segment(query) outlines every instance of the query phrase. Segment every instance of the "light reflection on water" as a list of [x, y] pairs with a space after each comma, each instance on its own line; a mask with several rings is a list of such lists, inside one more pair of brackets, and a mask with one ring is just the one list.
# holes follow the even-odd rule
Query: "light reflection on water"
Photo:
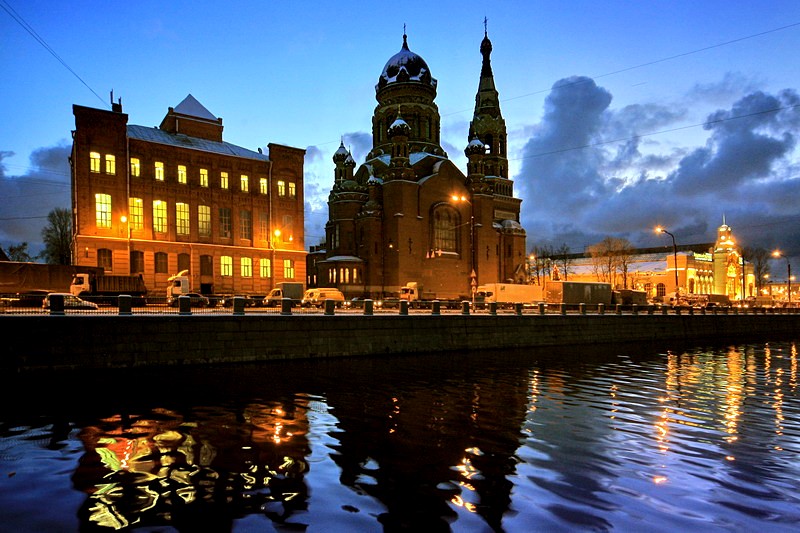
[[166, 531], [263, 531], [286, 529], [316, 531], [611, 531], [788, 531], [800, 528], [800, 405], [797, 388], [797, 343], [780, 342], [660, 353], [647, 348], [576, 348], [551, 351], [368, 359], [137, 372], [43, 378], [17, 384], [24, 394], [4, 393], [0, 429], [0, 523], [14, 531], [135, 529]]

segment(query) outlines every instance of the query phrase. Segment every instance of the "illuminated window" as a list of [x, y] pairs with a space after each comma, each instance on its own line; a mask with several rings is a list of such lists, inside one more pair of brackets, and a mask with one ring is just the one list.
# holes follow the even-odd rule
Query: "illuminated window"
[[209, 206], [201, 205], [198, 208], [198, 231], [200, 236], [205, 237], [211, 237], [211, 209]]
[[222, 276], [233, 276], [233, 258], [230, 256], [221, 256], [220, 261], [220, 272]]
[[260, 194], [264, 195], [268, 194], [268, 183], [267, 178], [260, 178], [259, 183], [259, 188]]
[[178, 165], [178, 182], [182, 184], [186, 184], [187, 182], [187, 173], [186, 166], [184, 165]]
[[144, 222], [143, 213], [143, 199], [131, 197], [129, 200], [129, 211], [128, 222], [130, 230], [139, 230], [143, 229]]
[[270, 278], [272, 274], [271, 261], [270, 259], [261, 258], [260, 261], [260, 277], [265, 278]]
[[164, 181], [164, 163], [162, 162], [158, 162], [158, 161], [154, 163], [155, 175], [155, 180], [160, 181]]
[[160, 200], [153, 200], [153, 228], [156, 233], [167, 233], [167, 202]]
[[239, 220], [240, 232], [240, 238], [249, 240], [252, 239], [252, 227], [251, 212], [247, 210], [240, 210]]
[[252, 258], [246, 257], [240, 258], [240, 265], [241, 277], [252, 277]]
[[240, 178], [240, 188], [242, 192], [249, 192], [249, 177], [250, 176], [242, 174]]
[[98, 152], [90, 152], [90, 172], [95, 173], [100, 173], [101, 156]]
[[155, 274], [164, 274], [168, 273], [168, 254], [163, 252], [157, 252], [154, 254], [154, 258]]
[[293, 182], [289, 182], [288, 186], [289, 196], [291, 198], [295, 198], [296, 196], [296, 184]]
[[278, 189], [278, 194], [281, 198], [282, 197], [286, 196], [286, 185], [285, 181], [281, 180], [280, 179], [277, 183]]
[[116, 161], [114, 155], [107, 154], [105, 157], [105, 170], [106, 174], [113, 175], [116, 173]]
[[130, 163], [130, 168], [131, 176], [135, 177], [139, 177], [141, 173], [141, 166], [139, 158], [131, 158]]
[[295, 271], [294, 260], [290, 259], [284, 259], [283, 264], [284, 262], [284, 279], [295, 279]]
[[176, 230], [178, 235], [189, 235], [190, 231], [190, 224], [189, 205], [185, 203], [176, 203]]
[[231, 238], [231, 208], [219, 208], [219, 229], [220, 231], [219, 236], [225, 238]]
[[457, 212], [454, 208], [447, 206], [440, 206], [433, 212], [433, 237], [434, 235], [433, 246], [435, 251], [452, 252], [457, 252], [457, 235], [456, 228], [459, 223], [459, 216]]
[[228, 173], [226, 172], [221, 172], [220, 177], [220, 188], [224, 189], [228, 189], [229, 185], [228, 184]]
[[208, 170], [206, 169], [200, 169], [200, 186], [203, 187], [207, 187], [209, 186], [208, 177]]
[[97, 249], [97, 266], [102, 268], [107, 271], [112, 271], [112, 251], [109, 249]]
[[97, 228], [102, 228], [107, 229], [111, 228], [111, 196], [107, 194], [99, 194], [95, 194], [96, 212], [96, 224]]

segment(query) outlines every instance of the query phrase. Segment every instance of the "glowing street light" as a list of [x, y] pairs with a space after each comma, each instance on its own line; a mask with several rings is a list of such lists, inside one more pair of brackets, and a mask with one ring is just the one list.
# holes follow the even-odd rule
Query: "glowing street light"
[[787, 283], [788, 301], [789, 307], [791, 304], [791, 277], [792, 279], [791, 270], [791, 266], [788, 257], [784, 256], [779, 250], [775, 250], [772, 254], [774, 258], [780, 258], [782, 257], [786, 259], [787, 263]]
[[678, 271], [677, 258], [677, 248], [675, 238], [673, 234], [662, 227], [658, 225], [655, 229], [656, 233], [666, 233], [672, 238], [674, 259], [675, 275], [675, 288], [676, 298], [679, 291]]

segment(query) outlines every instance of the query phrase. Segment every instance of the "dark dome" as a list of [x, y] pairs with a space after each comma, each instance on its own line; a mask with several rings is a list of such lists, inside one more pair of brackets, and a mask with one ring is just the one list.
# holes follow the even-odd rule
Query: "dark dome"
[[427, 64], [423, 58], [412, 51], [408, 48], [406, 35], [404, 35], [402, 47], [400, 51], [389, 59], [383, 69], [378, 81], [377, 89], [382, 88], [391, 83], [400, 82], [418, 82], [426, 84], [436, 88], [437, 81], [431, 75]]

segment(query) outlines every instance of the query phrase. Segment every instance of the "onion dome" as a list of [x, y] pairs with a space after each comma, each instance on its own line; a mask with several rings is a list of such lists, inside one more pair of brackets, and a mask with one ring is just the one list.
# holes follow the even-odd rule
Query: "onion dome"
[[481, 155], [485, 153], [485, 144], [476, 137], [474, 137], [468, 144], [465, 150], [465, 155]]
[[339, 148], [336, 151], [333, 156], [334, 163], [346, 162], [347, 157], [351, 155], [348, 150], [344, 146], [342, 141]]
[[346, 158], [344, 162], [345, 166], [355, 167], [356, 163], [349, 151]]
[[406, 123], [398, 113], [398, 116], [393, 123], [389, 126], [388, 131], [389, 138], [402, 135], [407, 137], [411, 134], [411, 129], [407, 122]]
[[407, 43], [407, 37], [404, 33], [403, 38], [403, 44], [401, 50], [387, 61], [379, 78], [377, 88], [380, 89], [392, 83], [413, 82], [417, 82], [429, 85], [435, 89], [437, 82], [431, 75], [428, 65], [423, 58], [409, 49]]

